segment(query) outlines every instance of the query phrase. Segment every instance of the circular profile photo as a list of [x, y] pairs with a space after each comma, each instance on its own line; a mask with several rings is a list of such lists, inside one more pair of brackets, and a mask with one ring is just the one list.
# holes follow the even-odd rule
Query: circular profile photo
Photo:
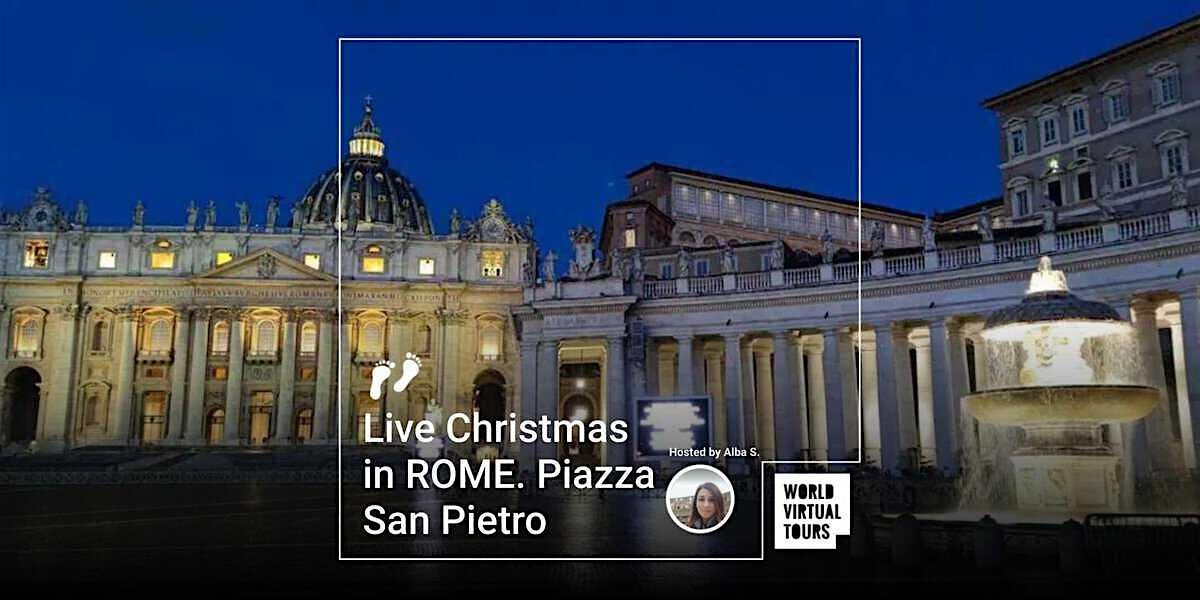
[[666, 498], [666, 508], [671, 519], [683, 530], [696, 534], [707, 534], [715, 531], [725, 524], [732, 513], [734, 506], [734, 494], [733, 485], [725, 474], [716, 468], [708, 465], [692, 465], [681, 470], [674, 476], [667, 487]]

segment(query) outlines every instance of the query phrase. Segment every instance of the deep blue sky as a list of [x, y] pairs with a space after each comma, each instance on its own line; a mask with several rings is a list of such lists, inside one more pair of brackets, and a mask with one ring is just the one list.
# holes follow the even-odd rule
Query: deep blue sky
[[[589, 35], [858, 36], [863, 38], [863, 199], [921, 212], [943, 210], [999, 194], [996, 122], [978, 103], [984, 98], [1194, 14], [1200, 5], [1184, 2], [976, 2], [616, 3], [469, 3], [407, 4], [302, 2], [116, 3], [0, 2], [0, 199], [9, 211], [23, 206], [35, 185], [49, 185], [68, 209], [77, 198], [90, 202], [92, 223], [129, 223], [129, 209], [139, 197], [147, 203], [150, 223], [182, 223], [186, 201], [216, 199], [222, 222], [234, 221], [234, 201], [249, 199], [259, 222], [268, 194], [295, 199], [321, 170], [333, 166], [337, 148], [337, 36]], [[565, 228], [578, 222], [598, 224], [603, 203], [625, 195], [624, 173], [652, 159], [846, 197], [854, 197], [854, 48], [848, 44], [485, 45], [412, 43], [345, 47], [345, 133], [358, 120], [361, 95], [373, 94], [392, 162], [420, 186], [440, 232], [452, 205], [473, 216], [487, 197], [499, 196], [516, 220], [533, 213], [541, 242], [565, 247]]]

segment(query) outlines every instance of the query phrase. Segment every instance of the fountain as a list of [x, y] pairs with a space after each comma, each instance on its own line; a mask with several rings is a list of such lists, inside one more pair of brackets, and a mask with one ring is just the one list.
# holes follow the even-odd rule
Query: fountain
[[1133, 465], [1124, 464], [1105, 435], [1105, 424], [1133, 422], [1148, 415], [1159, 401], [1159, 391], [1147, 385], [1132, 325], [1106, 304], [1082, 300], [1069, 292], [1063, 271], [1053, 271], [1049, 257], [1042, 257], [1022, 301], [989, 314], [982, 336], [988, 367], [983, 389], [964, 398], [966, 411], [984, 424], [1024, 430], [1024, 437], [1008, 457], [1013, 469], [1017, 507], [1023, 512], [1119, 511], [1124, 472]]

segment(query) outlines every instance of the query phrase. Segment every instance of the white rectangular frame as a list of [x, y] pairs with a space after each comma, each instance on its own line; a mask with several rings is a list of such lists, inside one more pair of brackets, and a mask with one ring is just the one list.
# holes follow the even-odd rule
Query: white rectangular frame
[[[374, 42], [620, 42], [854, 42], [856, 50], [856, 156], [857, 170], [855, 199], [857, 204], [858, 230], [858, 248], [862, 246], [862, 37], [346, 37], [338, 36], [337, 133], [337, 165], [339, 181], [343, 162], [342, 87], [343, 45], [347, 43]], [[756, 557], [462, 557], [346, 557], [343, 552], [342, 409], [343, 400], [342, 377], [343, 366], [342, 345], [342, 273], [343, 243], [341, 226], [335, 226], [337, 237], [336, 273], [337, 279], [336, 327], [337, 359], [336, 379], [337, 401], [338, 535], [338, 561], [423, 561], [427, 562], [488, 561], [553, 561], [582, 562], [605, 561], [696, 562], [765, 561], [765, 472], [760, 472], [760, 555]], [[760, 465], [775, 464], [859, 464], [863, 463], [862, 388], [862, 373], [860, 369], [857, 389], [858, 435], [858, 459], [852, 460], [761, 461]], [[855, 337], [861, 342], [862, 320], [862, 251], [857, 253], [856, 321]], [[339, 184], [336, 222], [342, 213], [343, 195]]]

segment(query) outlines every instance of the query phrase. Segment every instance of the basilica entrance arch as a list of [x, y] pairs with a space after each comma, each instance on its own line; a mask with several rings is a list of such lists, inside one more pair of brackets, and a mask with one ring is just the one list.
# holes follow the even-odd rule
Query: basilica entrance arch
[[28, 442], [36, 439], [41, 396], [40, 384], [42, 379], [39, 373], [31, 367], [18, 367], [9, 373], [5, 379], [6, 424], [5, 440], [9, 442]]
[[[479, 415], [479, 419], [483, 421], [498, 421], [506, 419], [506, 404], [505, 387], [506, 381], [502, 374], [491, 369], [482, 372], [475, 378], [473, 395], [474, 401], [474, 409]], [[495, 444], [478, 444], [475, 449], [476, 455], [481, 456], [487, 455], [493, 457], [499, 455], [501, 448]]]

